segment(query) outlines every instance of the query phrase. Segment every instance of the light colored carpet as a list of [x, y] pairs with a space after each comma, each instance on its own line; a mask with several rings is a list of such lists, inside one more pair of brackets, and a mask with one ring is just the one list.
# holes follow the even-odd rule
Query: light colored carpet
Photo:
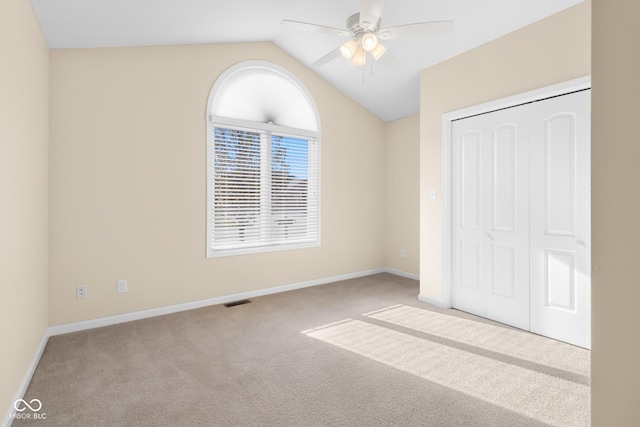
[[562, 427], [583, 426], [588, 425], [589, 417], [584, 411], [584, 402], [589, 401], [589, 387], [566, 380], [483, 356], [357, 320], [348, 319], [343, 322], [310, 331], [307, 335], [435, 383], [458, 391], [555, 426]]
[[251, 303], [229, 308], [216, 306], [51, 338], [24, 399], [40, 399], [46, 420], [16, 420], [12, 425], [89, 426], [322, 426], [589, 426], [589, 351], [523, 332], [453, 310], [441, 310], [417, 301], [418, 282], [388, 274], [379, 275], [253, 299]]
[[588, 378], [590, 374], [590, 353], [580, 348], [517, 329], [512, 329], [435, 312], [410, 306], [397, 305], [388, 308], [365, 314], [369, 317], [421, 332], [430, 334], [443, 338], [470, 345], [477, 349], [483, 349], [539, 364], [539, 368], [547, 367], [572, 372], [582, 377], [584, 383], [588, 383]]

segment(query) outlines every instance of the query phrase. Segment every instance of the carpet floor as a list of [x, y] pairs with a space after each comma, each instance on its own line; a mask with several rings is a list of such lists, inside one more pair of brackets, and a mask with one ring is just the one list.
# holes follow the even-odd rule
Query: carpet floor
[[50, 337], [24, 399], [40, 399], [42, 419], [15, 419], [12, 425], [69, 426], [517, 426], [590, 426], [590, 353], [586, 350], [528, 333], [455, 310], [443, 310], [417, 301], [418, 282], [389, 274], [380, 274], [252, 299], [250, 303], [231, 307], [220, 305], [59, 336]]

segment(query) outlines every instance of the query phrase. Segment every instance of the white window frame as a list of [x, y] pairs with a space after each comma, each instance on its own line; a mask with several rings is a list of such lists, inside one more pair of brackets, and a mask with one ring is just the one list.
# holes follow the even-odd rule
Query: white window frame
[[[217, 80], [210, 93], [207, 105], [206, 125], [207, 133], [207, 210], [206, 257], [211, 258], [229, 256], [318, 247], [321, 245], [321, 193], [320, 189], [321, 175], [320, 155], [321, 137], [319, 116], [311, 95], [297, 78], [285, 69], [275, 64], [263, 61], [247, 61], [236, 65], [223, 73]], [[269, 180], [271, 163], [270, 148], [272, 134], [311, 139], [316, 146], [314, 151], [315, 157], [309, 152], [310, 157], [309, 162], [315, 162], [316, 175], [309, 179], [314, 181], [308, 189], [316, 189], [316, 210], [315, 217], [318, 224], [314, 224], [317, 231], [316, 239], [312, 241], [292, 244], [267, 242], [260, 246], [225, 249], [216, 249], [212, 247], [214, 228], [214, 168], [212, 164], [214, 153], [214, 131], [215, 127], [225, 127], [259, 132], [263, 133], [261, 145], [262, 161], [261, 173], [263, 185], [261, 185], [261, 198], [270, 199]], [[227, 77], [237, 71], [252, 67], [266, 68], [281, 74], [288, 78], [304, 96], [314, 110], [318, 131], [303, 129], [275, 124], [257, 122], [229, 117], [216, 116], [212, 114], [212, 107], [217, 93]], [[295, 104], [292, 108], [298, 108]], [[264, 135], [270, 136], [265, 139]]]

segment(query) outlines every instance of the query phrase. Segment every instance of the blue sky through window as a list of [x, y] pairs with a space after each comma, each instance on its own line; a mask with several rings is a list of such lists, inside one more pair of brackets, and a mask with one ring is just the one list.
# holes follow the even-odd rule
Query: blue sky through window
[[308, 179], [308, 140], [299, 138], [277, 135], [273, 135], [272, 140], [272, 170], [282, 172], [299, 179]]

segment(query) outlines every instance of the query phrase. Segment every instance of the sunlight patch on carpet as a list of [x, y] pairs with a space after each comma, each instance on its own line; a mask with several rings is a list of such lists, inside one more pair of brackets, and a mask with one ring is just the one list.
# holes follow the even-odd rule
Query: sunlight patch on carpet
[[305, 335], [336, 346], [435, 383], [554, 426], [565, 427], [590, 426], [590, 387], [433, 342], [386, 328], [357, 320], [348, 320], [306, 331]]
[[372, 318], [420, 332], [429, 334], [506, 355], [589, 377], [590, 373], [590, 351], [579, 347], [557, 341], [527, 332], [489, 324], [404, 305], [397, 305], [363, 315]]

